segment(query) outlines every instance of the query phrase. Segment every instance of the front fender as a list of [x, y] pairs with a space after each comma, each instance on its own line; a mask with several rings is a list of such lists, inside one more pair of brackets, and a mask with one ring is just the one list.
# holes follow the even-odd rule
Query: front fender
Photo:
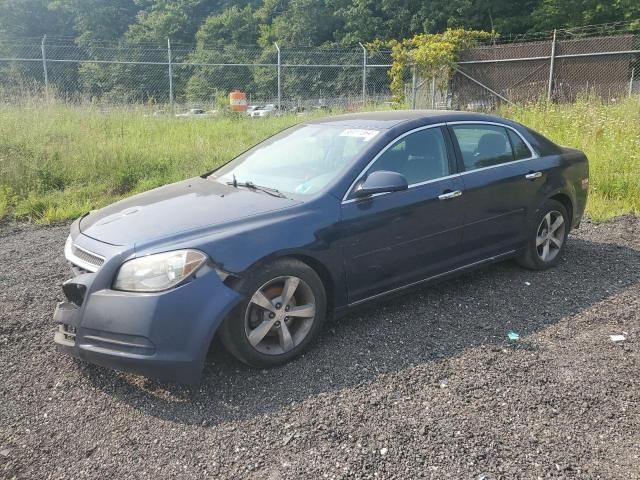
[[[179, 242], [166, 243], [137, 251], [137, 256], [161, 250], [188, 248], [197, 248], [208, 254], [220, 270], [241, 278], [248, 271], [274, 259], [291, 256], [312, 258], [314, 263], [321, 264], [331, 276], [331, 280], [337, 291], [345, 291], [338, 287], [342, 281], [343, 261], [338, 250], [334, 247], [337, 233], [336, 226], [339, 222], [340, 214], [340, 201], [332, 196], [326, 195], [300, 205], [280, 211], [221, 226], [209, 233], [181, 238]], [[336, 299], [336, 304], [340, 304], [340, 300]]]

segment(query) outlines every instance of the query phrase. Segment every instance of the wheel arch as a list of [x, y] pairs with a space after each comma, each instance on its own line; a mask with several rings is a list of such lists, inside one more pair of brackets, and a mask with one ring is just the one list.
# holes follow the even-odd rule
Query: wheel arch
[[327, 316], [331, 316], [336, 306], [336, 280], [332, 274], [330, 269], [325, 263], [314, 256], [298, 252], [283, 252], [278, 255], [271, 255], [262, 258], [255, 262], [242, 273], [234, 273], [224, 282], [228, 287], [240, 292], [243, 277], [249, 272], [253, 270], [262, 268], [271, 263], [280, 260], [293, 259], [303, 263], [313, 270], [320, 278], [325, 289], [327, 304]]
[[299, 261], [305, 264], [314, 270], [321, 280], [325, 289], [327, 304], [327, 316], [331, 316], [335, 306], [335, 282], [327, 266], [322, 262], [316, 258], [305, 254], [294, 253], [277, 258], [282, 259], [291, 258]]
[[549, 200], [554, 200], [560, 202], [566, 209], [569, 216], [569, 225], [573, 224], [574, 207], [570, 197], [566, 193], [560, 192], [549, 197]]
[[[255, 285], [253, 276], [257, 274], [271, 279], [273, 271], [260, 273], [260, 269], [269, 268], [272, 264], [285, 261], [292, 267], [294, 262], [299, 266], [295, 270], [310, 269], [317, 274], [325, 290], [326, 314], [321, 320], [320, 325], [328, 318], [332, 316], [335, 301], [334, 297], [335, 291], [334, 281], [328, 266], [318, 259], [312, 256], [297, 252], [282, 252], [282, 254], [265, 257], [256, 262], [239, 274], [232, 274], [233, 280], [229, 283], [225, 282], [229, 288], [236, 290], [244, 300], [239, 303], [234, 310], [230, 311], [212, 337], [209, 342], [210, 349], [215, 337], [219, 338], [227, 350], [235, 357], [243, 362], [253, 366], [260, 365], [255, 363], [247, 353], [243, 351], [244, 347], [238, 345], [233, 339], [238, 337], [230, 331], [237, 327], [238, 322], [231, 322], [230, 326], [226, 324], [231, 316], [243, 312], [237, 309], [246, 304], [249, 294], [254, 287], [249, 288], [250, 285]], [[317, 284], [317, 279], [312, 282]], [[279, 275], [288, 274], [283, 272]]]

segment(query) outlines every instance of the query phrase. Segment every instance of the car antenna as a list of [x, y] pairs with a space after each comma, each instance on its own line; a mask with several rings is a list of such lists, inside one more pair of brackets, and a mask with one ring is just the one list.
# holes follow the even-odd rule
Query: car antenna
[[232, 173], [233, 179], [233, 187], [236, 188], [238, 187], [237, 182], [237, 180], [235, 174]]

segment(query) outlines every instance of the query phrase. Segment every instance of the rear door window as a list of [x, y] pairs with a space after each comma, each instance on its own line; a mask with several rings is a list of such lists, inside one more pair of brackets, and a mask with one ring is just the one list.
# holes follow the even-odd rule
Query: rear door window
[[517, 133], [510, 129], [506, 129], [513, 149], [514, 155], [514, 160], [520, 160], [530, 158], [533, 156], [531, 151], [521, 137]]
[[538, 155], [544, 156], [549, 155], [554, 155], [562, 153], [560, 147], [539, 133], [530, 129], [525, 127], [530, 137], [534, 137], [533, 138], [532, 146], [537, 150]]
[[515, 160], [513, 149], [506, 128], [494, 125], [474, 124], [466, 124], [464, 125], [453, 125], [451, 128], [455, 138], [457, 141], [461, 152], [465, 171], [469, 171], [501, 164]]

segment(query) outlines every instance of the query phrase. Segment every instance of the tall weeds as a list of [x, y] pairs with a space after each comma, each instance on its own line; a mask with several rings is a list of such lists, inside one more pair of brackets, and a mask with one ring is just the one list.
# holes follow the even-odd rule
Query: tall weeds
[[585, 152], [590, 161], [590, 188], [587, 212], [595, 221], [604, 220], [626, 213], [640, 214], [640, 97], [625, 99], [615, 103], [604, 103], [597, 98], [584, 98], [573, 104], [549, 104], [543, 103], [522, 108], [518, 107], [505, 108], [501, 113], [542, 133], [557, 143], [577, 148]]
[[[227, 118], [213, 119], [176, 118], [172, 116], [146, 116], [144, 111], [105, 111], [95, 107], [73, 107], [54, 103], [43, 105], [28, 103], [18, 107], [2, 106], [0, 110], [0, 215], [43, 223], [72, 219], [91, 209], [102, 206], [128, 195], [201, 173], [216, 167], [262, 139], [305, 118], [292, 116], [263, 119]], [[640, 98], [607, 104], [593, 99], [584, 99], [572, 105], [537, 105], [504, 108], [500, 113], [541, 132], [556, 142], [583, 150], [589, 156], [591, 173], [588, 213], [594, 220], [604, 220], [623, 213], [640, 213]]]

